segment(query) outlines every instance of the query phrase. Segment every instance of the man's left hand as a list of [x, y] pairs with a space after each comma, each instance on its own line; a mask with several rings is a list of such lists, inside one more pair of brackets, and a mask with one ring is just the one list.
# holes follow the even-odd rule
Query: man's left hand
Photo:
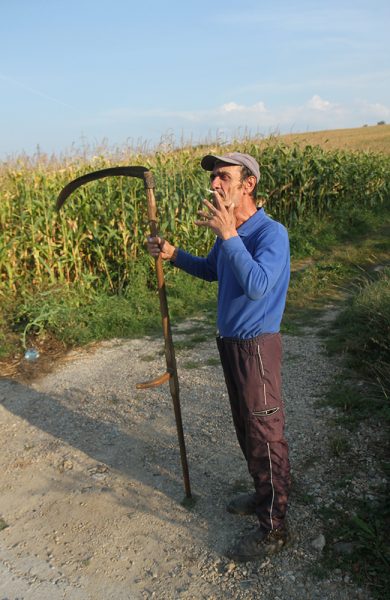
[[214, 191], [214, 205], [206, 199], [202, 202], [209, 211], [202, 210], [198, 211], [198, 214], [203, 220], [196, 220], [195, 225], [202, 227], [210, 227], [218, 237], [225, 240], [238, 235], [236, 228], [236, 222], [234, 214], [234, 205], [233, 203], [226, 207], [223, 202], [223, 199], [218, 192]]

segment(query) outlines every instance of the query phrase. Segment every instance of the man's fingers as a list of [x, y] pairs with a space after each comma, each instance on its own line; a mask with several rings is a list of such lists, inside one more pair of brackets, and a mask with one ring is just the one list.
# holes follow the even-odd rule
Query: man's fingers
[[155, 237], [150, 237], [149, 236], [148, 241], [150, 244], [154, 244], [160, 246], [164, 243], [165, 240], [157, 236]]
[[151, 237], [151, 236], [147, 238], [147, 246], [149, 254], [155, 258], [157, 258], [163, 250], [163, 247], [165, 243], [164, 239], [157, 236], [153, 237]]
[[196, 220], [194, 221], [195, 225], [202, 227], [209, 227], [210, 225], [210, 221], [208, 220], [204, 221]]
[[204, 198], [203, 203], [210, 211], [215, 211], [215, 207], [214, 206], [209, 200], [205, 199]]
[[224, 201], [224, 197], [220, 192], [216, 191], [214, 193], [214, 203], [212, 204], [211, 205], [214, 210], [224, 210], [225, 208]]
[[204, 211], [200, 210], [196, 213], [201, 217], [207, 220], [211, 220], [214, 216], [213, 214], [209, 214], [211, 213]]

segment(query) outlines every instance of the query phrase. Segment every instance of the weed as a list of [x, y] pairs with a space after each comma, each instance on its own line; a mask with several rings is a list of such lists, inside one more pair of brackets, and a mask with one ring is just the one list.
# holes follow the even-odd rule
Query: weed
[[6, 528], [8, 527], [8, 525], [3, 518], [0, 518], [0, 531], [1, 531]]
[[191, 342], [193, 342], [195, 344], [201, 343], [209, 340], [210, 338], [210, 336], [206, 334], [196, 334], [198, 335], [193, 335], [191, 338]]
[[139, 360], [143, 361], [144, 362], [151, 362], [155, 361], [156, 357], [155, 355], [141, 355], [140, 357], [139, 355]]
[[337, 318], [334, 324], [333, 334], [327, 345], [329, 352], [343, 352], [350, 366], [356, 368], [377, 386], [378, 393], [388, 401], [390, 397], [390, 268], [384, 268], [379, 274], [371, 275], [366, 274], [360, 278], [354, 288], [355, 292], [344, 311]]
[[295, 336], [303, 335], [303, 333], [302, 329], [298, 324], [293, 322], [292, 320], [288, 318], [289, 319], [284, 319], [282, 322], [281, 329], [281, 333], [284, 334]]
[[320, 563], [315, 563], [317, 564], [313, 564], [308, 567], [308, 573], [312, 576], [320, 580], [328, 579], [329, 575], [329, 566], [324, 566], [324, 565]]
[[328, 405], [338, 409], [340, 411], [335, 417], [336, 422], [344, 425], [349, 429], [355, 429], [363, 420], [368, 419], [379, 413], [383, 413], [383, 401], [376, 395], [370, 396], [367, 389], [358, 384], [362, 382], [351, 379], [347, 380], [345, 373], [335, 379], [333, 383], [318, 403], [321, 406]]
[[[382, 500], [377, 503], [358, 502], [355, 514], [351, 515], [350, 512], [334, 511], [332, 522], [332, 526], [327, 528], [326, 535], [328, 543], [325, 549], [322, 565], [327, 568], [339, 568], [350, 573], [352, 578], [359, 584], [369, 584], [375, 597], [382, 599], [390, 588], [390, 547], [388, 541], [388, 527], [390, 520], [388, 497], [386, 493]], [[337, 547], [340, 543], [348, 545], [348, 552], [338, 552]]]
[[209, 366], [218, 366], [221, 364], [219, 359], [214, 357], [209, 357], [211, 358], [206, 359], [205, 364], [207, 364]]
[[340, 435], [334, 436], [329, 439], [329, 444], [331, 453], [334, 457], [339, 458], [345, 455], [350, 449], [350, 444], [348, 440], [345, 436]]
[[188, 369], [197, 369], [201, 366], [200, 365], [198, 362], [194, 361], [187, 361], [182, 364], [182, 366], [183, 368]]
[[352, 475], [348, 474], [335, 481], [334, 484], [334, 488], [342, 490], [350, 487], [352, 479]]
[[313, 495], [309, 493], [303, 492], [305, 491], [295, 489], [295, 492], [293, 492], [293, 496], [294, 495], [297, 502], [301, 504], [309, 506], [309, 505], [313, 505], [315, 499]]
[[196, 344], [191, 340], [189, 339], [185, 340], [181, 340], [175, 341], [175, 349], [178, 351], [182, 350], [193, 349], [194, 348]]
[[81, 560], [81, 566], [86, 567], [88, 567], [90, 565], [91, 561], [91, 557]]
[[[323, 402], [339, 409], [337, 421], [349, 429], [354, 429], [365, 419], [373, 419], [382, 425], [384, 436], [390, 422], [389, 391], [389, 338], [390, 311], [389, 292], [389, 271], [385, 267], [377, 274], [363, 273], [349, 288], [350, 297], [346, 301], [346, 305], [336, 318], [334, 326], [328, 327], [326, 343], [329, 353], [341, 355], [343, 372], [329, 390]], [[339, 508], [325, 509], [321, 507], [318, 512], [323, 516], [329, 542], [325, 549], [322, 566], [326, 568], [339, 568], [350, 573], [351, 577], [360, 584], [368, 584], [374, 596], [382, 600], [390, 588], [390, 549], [388, 541], [388, 529], [390, 522], [389, 488], [377, 491], [378, 502], [352, 499], [347, 495], [352, 482], [350, 462], [341, 460], [350, 448], [349, 439], [340, 433], [329, 438], [330, 451], [338, 460], [339, 476], [343, 470], [348, 471], [335, 482], [334, 489], [341, 492], [338, 498]], [[386, 454], [388, 448], [380, 447], [378, 451], [378, 465], [380, 462], [380, 453]], [[383, 472], [389, 474], [388, 462], [383, 460]], [[344, 551], [337, 551], [337, 546], [344, 547]]]

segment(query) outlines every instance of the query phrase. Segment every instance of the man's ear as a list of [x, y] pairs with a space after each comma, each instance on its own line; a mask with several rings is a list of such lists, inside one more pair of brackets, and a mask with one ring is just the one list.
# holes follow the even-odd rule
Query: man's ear
[[245, 179], [245, 186], [248, 193], [251, 194], [254, 189], [256, 185], [256, 177], [251, 175]]

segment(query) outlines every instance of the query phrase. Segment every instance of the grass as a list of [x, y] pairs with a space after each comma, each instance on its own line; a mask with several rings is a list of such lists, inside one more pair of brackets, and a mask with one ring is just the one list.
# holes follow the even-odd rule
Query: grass
[[380, 271], [365, 274], [359, 278], [354, 287], [353, 294], [345, 309], [336, 320], [334, 326], [335, 331], [332, 341], [328, 343], [329, 350], [340, 351], [341, 347], [348, 358], [348, 364], [353, 367], [358, 368], [363, 376], [370, 375], [372, 380], [376, 379], [385, 396], [389, 399], [390, 395], [390, 267], [384, 267]]
[[[358, 500], [352, 511], [347, 499], [345, 503], [345, 511], [329, 508], [323, 515], [324, 520], [325, 536], [327, 540], [320, 566], [323, 575], [329, 570], [340, 569], [344, 572], [348, 572], [353, 580], [360, 585], [369, 586], [374, 597], [382, 600], [389, 597], [390, 583], [390, 547], [388, 543], [388, 527], [390, 523], [390, 513], [389, 504], [383, 489], [383, 494], [375, 501]], [[339, 550], [341, 544], [345, 549]]]
[[[384, 264], [389, 261], [388, 240], [390, 236], [390, 211], [381, 209], [374, 211], [362, 211], [359, 220], [340, 214], [336, 220], [328, 219], [303, 224], [291, 233], [302, 240], [301, 247], [292, 259], [292, 272], [283, 324], [284, 330], [288, 334], [290, 328], [298, 333], [302, 326], [317, 323], [325, 306], [331, 304], [340, 305], [351, 292], [351, 285], [356, 285], [363, 273], [370, 271], [376, 264]], [[309, 242], [311, 255], [307, 256], [303, 250], [305, 238]]]
[[[206, 341], [209, 341], [211, 336], [209, 331], [209, 333], [191, 335], [187, 339], [175, 341], [175, 348], [179, 350], [186, 350], [195, 348], [197, 345]], [[183, 332], [188, 335], [187, 331]]]
[[350, 443], [348, 439], [345, 435], [332, 435], [329, 439], [329, 443], [331, 455], [337, 458], [343, 457], [350, 449]]
[[368, 380], [364, 382], [356, 377], [354, 371], [348, 370], [336, 378], [334, 382], [318, 403], [320, 405], [327, 405], [338, 409], [337, 417], [335, 417], [335, 422], [344, 426], [351, 431], [355, 431], [363, 421], [375, 417], [380, 419], [384, 422], [390, 422], [390, 414], [389, 407], [380, 389], [372, 382]]
[[[3, 304], [3, 327], [0, 339], [0, 357], [15, 351], [15, 342], [23, 348], [34, 345], [35, 340], [53, 335], [67, 346], [83, 345], [95, 341], [117, 337], [133, 337], [161, 333], [161, 320], [155, 282], [146, 287], [145, 280], [146, 266], [141, 264], [134, 273], [132, 288], [121, 294], [113, 294], [103, 289], [87, 288], [76, 285], [72, 287], [57, 285], [48, 286], [44, 289], [24, 291], [18, 298], [14, 298], [12, 309]], [[214, 286], [190, 277], [183, 286], [183, 274], [179, 272], [171, 272], [167, 280], [171, 321], [177, 321], [193, 314], [199, 315], [202, 311], [207, 319], [214, 308], [216, 290]], [[209, 337], [205, 334], [198, 333], [182, 344], [192, 347]]]
[[200, 366], [201, 368], [201, 363], [194, 361], [189, 360], [182, 363], [182, 367], [189, 370], [196, 369], [198, 369]]
[[220, 359], [212, 357], [206, 359], [205, 364], [209, 366], [215, 366], [220, 365]]
[[[359, 265], [354, 276], [343, 282], [343, 293], [339, 303], [339, 313], [333, 324], [327, 326], [323, 332], [328, 350], [341, 367], [341, 373], [331, 386], [321, 404], [328, 404], [338, 409], [336, 418], [338, 433], [329, 434], [329, 454], [338, 459], [338, 478], [334, 487], [339, 508], [329, 508], [321, 512], [327, 540], [320, 571], [337, 568], [349, 573], [352, 579], [359, 584], [369, 585], [374, 597], [382, 599], [388, 597], [390, 586], [390, 547], [387, 534], [390, 523], [390, 504], [389, 481], [378, 489], [367, 488], [365, 492], [376, 500], [354, 499], [348, 492], [352, 483], [354, 459], [350, 454], [350, 438], [364, 421], [383, 431], [383, 440], [376, 448], [376, 472], [382, 472], [382, 479], [388, 479], [389, 469], [385, 458], [389, 454], [390, 394], [390, 269], [384, 265], [389, 262], [388, 243], [383, 244], [385, 235], [388, 241], [388, 223], [384, 222], [358, 245], [348, 247], [348, 257]], [[369, 246], [377, 251], [376, 261], [382, 264], [379, 270], [363, 258]], [[334, 253], [339, 259], [343, 254], [339, 248]]]

